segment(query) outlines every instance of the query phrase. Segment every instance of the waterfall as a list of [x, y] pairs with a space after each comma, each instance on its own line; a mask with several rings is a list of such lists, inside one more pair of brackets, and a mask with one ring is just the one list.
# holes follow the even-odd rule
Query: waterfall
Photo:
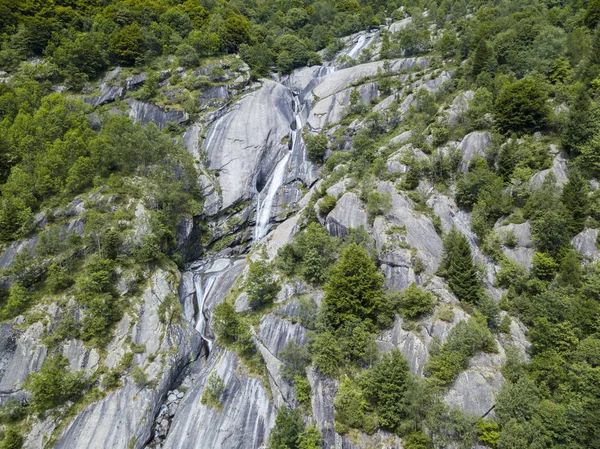
[[210, 276], [207, 278], [205, 287], [202, 284], [202, 277], [200, 273], [196, 273], [194, 276], [194, 283], [196, 294], [196, 298], [198, 309], [198, 317], [196, 325], [196, 330], [207, 344], [210, 353], [212, 350], [213, 340], [206, 335], [206, 317], [204, 314], [204, 304], [207, 296], [211, 289], [214, 282], [214, 277]]
[[348, 52], [347, 56], [354, 59], [358, 56], [360, 51], [363, 47], [366, 39], [365, 35], [361, 35], [358, 40], [355, 46]]
[[297, 93], [293, 93], [293, 106], [295, 117], [295, 129], [292, 130], [291, 137], [291, 148], [277, 164], [274, 170], [269, 183], [265, 188], [268, 187], [267, 192], [262, 201], [260, 199], [260, 193], [257, 201], [256, 223], [254, 235], [254, 243], [258, 242], [267, 234], [273, 205], [277, 192], [282, 185], [285, 177], [285, 169], [298, 141], [302, 142], [302, 129], [303, 125], [302, 120], [298, 97]]
[[283, 183], [285, 174], [285, 169], [288, 161], [292, 153], [288, 151], [282, 159], [277, 164], [274, 170], [270, 181], [268, 185], [267, 193], [262, 201], [257, 200], [257, 215], [254, 237], [254, 241], [257, 242], [263, 238], [268, 233], [268, 227], [271, 215], [271, 211], [275, 198], [277, 192]]

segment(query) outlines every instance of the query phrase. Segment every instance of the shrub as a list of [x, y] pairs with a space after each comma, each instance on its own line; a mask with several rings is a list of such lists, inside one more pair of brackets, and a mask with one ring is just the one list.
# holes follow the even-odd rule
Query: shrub
[[547, 98], [547, 94], [542, 85], [539, 81], [527, 78], [509, 83], [507, 83], [500, 92], [494, 106], [494, 110], [498, 128], [501, 132], [506, 133], [514, 132], [521, 133], [534, 131], [542, 128], [546, 126], [549, 114], [549, 108], [546, 102]]
[[371, 218], [372, 219], [379, 215], [383, 215], [387, 214], [390, 210], [392, 206], [392, 199], [390, 194], [386, 193], [381, 193], [376, 191], [372, 191], [368, 194], [367, 205], [368, 211]]
[[432, 311], [435, 304], [435, 298], [431, 292], [423, 290], [417, 287], [415, 283], [412, 283], [402, 294], [399, 301], [399, 308], [403, 316], [409, 318], [413, 318], [430, 313]]
[[147, 387], [148, 383], [148, 377], [144, 369], [138, 365], [136, 365], [132, 370], [131, 374], [132, 378], [137, 386], [141, 388]]
[[12, 428], [8, 428], [5, 433], [4, 437], [0, 443], [0, 449], [21, 449], [23, 442], [23, 438], [19, 432]]
[[275, 300], [277, 294], [281, 287], [279, 283], [273, 276], [273, 267], [269, 263], [262, 261], [257, 261], [250, 264], [248, 275], [245, 286], [248, 297], [248, 301], [251, 307], [255, 309], [271, 303]]
[[452, 383], [461, 370], [467, 369], [468, 365], [469, 359], [479, 351], [494, 352], [496, 348], [493, 336], [486, 325], [485, 318], [481, 317], [473, 317], [467, 321], [461, 321], [451, 330], [447, 340], [442, 346], [438, 352], [432, 355], [426, 365], [425, 371], [435, 384], [442, 386], [446, 386]]
[[318, 134], [316, 135], [307, 133], [304, 137], [308, 158], [315, 163], [320, 164], [323, 162], [326, 152], [328, 148], [328, 143], [327, 139], [323, 133]]
[[308, 380], [305, 376], [296, 376], [294, 379], [294, 391], [298, 402], [308, 409], [310, 408], [311, 404], [311, 386]]
[[68, 361], [63, 355], [56, 355], [46, 359], [39, 371], [30, 375], [27, 381], [26, 387], [32, 392], [30, 404], [33, 410], [40, 414], [49, 409], [55, 408], [65, 402], [78, 396], [81, 392], [83, 385], [83, 373], [70, 373], [65, 368], [70, 365]]
[[320, 215], [324, 217], [328, 215], [335, 207], [337, 203], [337, 199], [334, 197], [330, 195], [325, 195], [319, 202], [318, 204], [319, 210]]
[[219, 412], [222, 411], [222, 406], [220, 400], [221, 396], [225, 390], [224, 380], [214, 372], [209, 376], [207, 387], [206, 387], [201, 398], [201, 404], [217, 409]]

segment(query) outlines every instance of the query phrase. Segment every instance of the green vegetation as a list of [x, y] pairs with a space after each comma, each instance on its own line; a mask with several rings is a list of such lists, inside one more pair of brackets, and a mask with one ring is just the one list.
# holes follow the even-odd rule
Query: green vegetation
[[273, 303], [274, 300], [281, 287], [272, 274], [272, 267], [267, 263], [263, 261], [257, 261], [250, 264], [245, 287], [248, 295], [248, 302], [251, 307], [255, 309]]
[[285, 406], [279, 409], [275, 422], [275, 426], [272, 431], [269, 442], [269, 449], [318, 449], [321, 445], [322, 438], [320, 433], [315, 426], [305, 427], [301, 413], [296, 409], [291, 409]]
[[446, 386], [450, 385], [459, 373], [461, 371], [467, 368], [469, 360], [479, 351], [489, 352], [493, 352], [497, 351], [493, 336], [487, 327], [485, 319], [481, 317], [474, 317], [467, 321], [462, 321], [452, 328], [446, 341], [439, 349], [439, 351], [432, 353], [426, 367], [426, 372], [435, 385]]
[[59, 354], [46, 359], [40, 370], [30, 375], [28, 381], [28, 388], [32, 393], [30, 404], [33, 411], [39, 414], [63, 404], [67, 400], [72, 400], [81, 394], [84, 385], [82, 373], [69, 373], [66, 368], [69, 364], [68, 360]]
[[225, 385], [223, 379], [214, 372], [209, 376], [207, 385], [202, 395], [201, 400], [201, 404], [217, 409], [219, 412], [222, 411], [221, 398], [222, 395], [225, 390]]
[[440, 274], [446, 278], [452, 291], [461, 301], [465, 301], [471, 303], [477, 303], [482, 293], [482, 289], [478, 273], [473, 261], [470, 245], [466, 237], [456, 229], [452, 229], [448, 234], [444, 240], [444, 250], [443, 259], [439, 269]]
[[324, 287], [326, 295], [324, 300], [328, 322], [336, 329], [345, 323], [354, 320], [369, 320], [374, 323], [382, 303], [383, 291], [383, 276], [365, 250], [357, 244], [350, 244], [342, 253], [339, 260], [333, 267], [329, 281]]

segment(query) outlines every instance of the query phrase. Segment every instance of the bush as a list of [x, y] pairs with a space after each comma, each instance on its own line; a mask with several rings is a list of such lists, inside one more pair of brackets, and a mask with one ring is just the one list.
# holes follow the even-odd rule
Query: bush
[[4, 437], [0, 443], [0, 449], [20, 449], [23, 443], [23, 439], [21, 435], [16, 430], [12, 428], [8, 428], [5, 433]]
[[83, 373], [69, 373], [66, 368], [69, 364], [68, 360], [62, 355], [56, 355], [46, 359], [39, 371], [30, 375], [27, 381], [26, 386], [32, 393], [30, 405], [35, 412], [41, 414], [47, 410], [54, 408], [69, 400], [73, 399], [79, 395], [83, 387]]
[[431, 378], [434, 383], [440, 386], [447, 386], [451, 384], [459, 373], [468, 367], [469, 359], [479, 351], [492, 352], [496, 351], [494, 339], [486, 324], [485, 318], [481, 317], [473, 317], [467, 321], [461, 321], [451, 330], [447, 340], [442, 346], [438, 352], [432, 355], [426, 365], [425, 370], [426, 374]]
[[369, 214], [372, 220], [379, 215], [383, 215], [388, 214], [392, 206], [392, 199], [390, 194], [386, 193], [381, 193], [376, 191], [372, 191], [368, 194], [367, 205]]
[[337, 199], [334, 197], [330, 195], [325, 195], [319, 202], [318, 204], [319, 210], [320, 215], [324, 217], [328, 215], [335, 207], [337, 203]]
[[257, 261], [250, 264], [248, 275], [245, 286], [248, 297], [249, 305], [254, 309], [270, 304], [274, 301], [281, 287], [279, 283], [272, 274], [273, 268], [269, 263], [262, 261]]
[[500, 92], [494, 106], [494, 110], [496, 119], [496, 123], [500, 131], [504, 133], [516, 132], [519, 133], [531, 132], [546, 127], [550, 112], [546, 101], [548, 96], [541, 83], [537, 80], [525, 78], [524, 79], [508, 83], [503, 88]]
[[132, 378], [137, 386], [141, 388], [147, 387], [148, 383], [148, 377], [144, 369], [138, 365], [136, 365], [132, 370], [131, 374]]
[[323, 133], [315, 135], [314, 134], [307, 133], [304, 137], [308, 158], [315, 163], [320, 164], [323, 162], [326, 152], [328, 148], [328, 143], [327, 139]]
[[222, 406], [220, 400], [221, 396], [225, 390], [224, 380], [214, 372], [212, 372], [208, 380], [208, 383], [204, 391], [200, 402], [208, 407], [212, 407], [218, 410], [219, 412], [222, 411]]
[[403, 316], [408, 318], [412, 318], [431, 313], [436, 302], [435, 298], [431, 292], [423, 290], [417, 287], [413, 282], [402, 294], [399, 300], [399, 309]]

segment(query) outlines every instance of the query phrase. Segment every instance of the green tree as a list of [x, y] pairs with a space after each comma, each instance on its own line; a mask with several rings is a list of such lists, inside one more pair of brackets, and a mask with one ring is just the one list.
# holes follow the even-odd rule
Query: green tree
[[258, 308], [273, 302], [281, 287], [280, 283], [273, 277], [273, 267], [268, 263], [264, 261], [258, 261], [250, 263], [247, 279], [245, 285], [246, 291], [248, 295], [248, 302], [252, 308]]
[[0, 200], [0, 240], [6, 242], [22, 238], [26, 236], [33, 228], [33, 214], [31, 210], [22, 199], [13, 197], [8, 197]]
[[342, 361], [342, 354], [337, 339], [331, 332], [326, 331], [318, 333], [310, 345], [310, 350], [315, 368], [317, 368], [324, 376], [331, 377], [335, 376], [339, 369], [339, 365]]
[[319, 164], [323, 162], [326, 152], [328, 148], [328, 144], [326, 136], [322, 133], [316, 134], [307, 133], [304, 137], [305, 142], [308, 156], [310, 160], [314, 162]]
[[56, 355], [46, 359], [39, 371], [30, 375], [27, 381], [26, 386], [32, 393], [30, 405], [34, 411], [40, 414], [47, 410], [61, 405], [66, 401], [74, 398], [81, 393], [83, 385], [83, 373], [71, 373], [65, 368], [69, 366], [68, 360], [63, 355]]
[[279, 353], [279, 357], [283, 364], [281, 368], [281, 376], [292, 381], [296, 376], [305, 376], [306, 374], [305, 370], [307, 365], [311, 362], [310, 355], [305, 347], [299, 345], [292, 341], [287, 344], [287, 346]]
[[304, 432], [300, 435], [298, 449], [320, 449], [322, 446], [322, 436], [320, 431], [313, 425], [306, 427]]
[[546, 102], [547, 98], [547, 93], [544, 88], [538, 81], [526, 78], [525, 79], [507, 83], [500, 92], [494, 106], [496, 121], [499, 130], [504, 133], [516, 132], [521, 133], [535, 131], [545, 127], [550, 113], [549, 108]]
[[436, 302], [435, 298], [431, 292], [423, 290], [417, 287], [415, 283], [412, 283], [407, 289], [403, 291], [399, 299], [399, 308], [403, 316], [409, 318], [413, 318], [430, 313], [431, 313]]
[[478, 44], [475, 51], [473, 58], [473, 62], [472, 75], [475, 77], [481, 73], [489, 70], [489, 66], [490, 60], [492, 55], [490, 50], [485, 39], [481, 39]]
[[366, 371], [360, 381], [362, 387], [366, 398], [376, 409], [379, 422], [383, 427], [393, 431], [397, 429], [404, 417], [403, 400], [407, 387], [407, 379], [410, 375], [408, 363], [399, 350], [394, 348], [390, 353], [384, 355], [380, 362], [376, 363], [373, 367]]
[[444, 248], [442, 261], [439, 270], [440, 275], [445, 277], [452, 291], [461, 301], [465, 301], [474, 304], [478, 302], [481, 294], [481, 286], [478, 273], [475, 265], [474, 265], [470, 246], [465, 236], [460, 232], [453, 228], [444, 239]]
[[133, 65], [137, 59], [142, 55], [143, 47], [143, 37], [141, 27], [136, 23], [123, 27], [111, 37], [110, 46], [110, 50], [114, 58], [120, 63], [128, 65]]
[[269, 449], [300, 449], [300, 444], [301, 434], [304, 432], [305, 428], [302, 416], [298, 410], [289, 408], [285, 406], [279, 409], [275, 422], [275, 426], [272, 431], [269, 441]]
[[375, 320], [383, 295], [383, 275], [377, 268], [374, 262], [363, 248], [354, 243], [345, 248], [339, 260], [333, 267], [329, 282], [324, 286], [325, 294], [324, 301], [328, 322], [336, 328], [341, 326], [345, 321], [356, 319], [362, 320], [367, 319]]
[[567, 225], [571, 234], [576, 234], [583, 231], [586, 218], [588, 214], [589, 204], [589, 187], [587, 182], [578, 169], [572, 168], [569, 172], [568, 182], [564, 185], [561, 198], [569, 215]]
[[236, 341], [240, 331], [240, 320], [233, 305], [228, 302], [223, 302], [216, 306], [213, 311], [214, 329], [220, 341], [225, 344], [230, 344]]

